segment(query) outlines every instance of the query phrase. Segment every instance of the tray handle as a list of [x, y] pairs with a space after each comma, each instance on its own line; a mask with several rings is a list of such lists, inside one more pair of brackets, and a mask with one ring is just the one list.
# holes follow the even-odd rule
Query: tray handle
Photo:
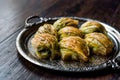
[[35, 15], [31, 16], [27, 18], [26, 17], [25, 24], [25, 28], [29, 28], [40, 23], [44, 20], [44, 22], [46, 18], [45, 18]]
[[112, 68], [116, 70], [120, 70], [120, 56], [118, 56], [112, 60], [111, 61]]

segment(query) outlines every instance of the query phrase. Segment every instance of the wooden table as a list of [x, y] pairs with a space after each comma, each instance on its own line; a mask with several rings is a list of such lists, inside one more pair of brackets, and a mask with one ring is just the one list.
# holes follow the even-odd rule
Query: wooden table
[[75, 74], [65, 75], [62, 73], [56, 72], [58, 73], [56, 73], [37, 66], [31, 63], [26, 60], [21, 56], [19, 54], [16, 48], [15, 41], [16, 43], [16, 38], [19, 33], [24, 27], [23, 27], [25, 19], [29, 16], [34, 15], [38, 15], [42, 17], [47, 17], [66, 16], [73, 16], [89, 18], [95, 19], [109, 24], [115, 27], [120, 29], [120, 0], [0, 0], [0, 80], [90, 80], [88, 79], [93, 80], [120, 80], [120, 74], [118, 70], [118, 72], [114, 72], [106, 73], [107, 74], [102, 73], [99, 75], [95, 76], [94, 74], [89, 77], [87, 75], [83, 77], [83, 76], [80, 75], [78, 76], [73, 75]]

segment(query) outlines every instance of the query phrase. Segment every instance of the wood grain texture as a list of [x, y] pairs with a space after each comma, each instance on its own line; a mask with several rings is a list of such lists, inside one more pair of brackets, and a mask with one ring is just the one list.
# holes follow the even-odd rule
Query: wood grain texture
[[91, 77], [81, 76], [82, 75], [75, 76], [71, 74], [66, 75], [66, 74], [55, 72], [50, 70], [50, 71], [43, 68], [41, 68], [33, 64], [32, 64], [19, 55], [15, 45], [16, 38], [19, 33], [24, 27], [23, 27], [25, 19], [29, 16], [34, 15], [38, 15], [42, 17], [47, 17], [66, 16], [74, 16], [90, 18], [102, 21], [103, 22], [105, 22], [115, 27], [120, 29], [120, 0], [0, 0], [0, 80], [120, 80], [120, 73], [112, 73], [111, 71], [105, 74], [103, 73], [98, 74], [100, 75], [94, 76], [96, 75], [91, 75]]

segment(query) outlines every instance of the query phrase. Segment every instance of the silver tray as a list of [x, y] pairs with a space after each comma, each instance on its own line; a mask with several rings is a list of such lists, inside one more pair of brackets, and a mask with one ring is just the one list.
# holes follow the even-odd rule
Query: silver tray
[[[108, 32], [109, 37], [111, 38], [114, 44], [114, 48], [112, 52], [112, 55], [111, 55], [107, 57], [105, 57], [93, 55], [94, 56], [89, 58], [91, 59], [92, 58], [96, 58], [94, 62], [92, 61], [88, 63], [83, 63], [72, 61], [66, 62], [59, 59], [60, 60], [52, 60], [54, 61], [46, 60], [40, 60], [36, 58], [34, 54], [35, 54], [35, 53], [31, 45], [30, 41], [34, 34], [36, 32], [40, 25], [43, 25], [45, 23], [51, 23], [51, 24], [58, 19], [62, 17], [48, 18], [44, 18], [37, 16], [30, 16], [32, 17], [28, 17], [25, 22], [25, 26], [24, 26], [25, 28], [21, 31], [17, 37], [16, 42], [16, 46], [20, 55], [22, 56], [27, 60], [32, 63], [41, 67], [58, 71], [69, 72], [89, 72], [94, 71], [101, 70], [105, 69], [109, 67], [113, 69], [119, 70], [120, 68], [120, 32], [118, 30], [111, 26], [105, 23], [98, 21], [100, 23], [104, 26], [105, 26], [105, 27]], [[70, 17], [77, 20], [79, 20], [80, 23], [78, 24], [80, 25], [84, 22], [89, 21], [87, 20], [91, 20], [93, 19], [84, 18], [74, 17]], [[95, 21], [97, 21], [96, 19]]]

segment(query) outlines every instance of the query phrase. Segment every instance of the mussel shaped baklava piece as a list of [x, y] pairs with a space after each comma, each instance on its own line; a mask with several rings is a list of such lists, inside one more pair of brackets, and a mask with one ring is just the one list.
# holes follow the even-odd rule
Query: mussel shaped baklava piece
[[88, 60], [89, 53], [89, 49], [88, 46], [87, 46], [85, 41], [81, 38], [77, 36], [72, 36], [64, 38], [59, 42], [61, 56], [62, 60], [69, 60], [82, 61], [87, 62]]
[[45, 24], [41, 26], [40, 26], [37, 32], [35, 33], [37, 34], [48, 33], [57, 37], [57, 31], [53, 26], [52, 24]]
[[95, 33], [90, 33], [85, 35], [85, 41], [86, 41], [88, 46], [89, 46], [91, 52], [97, 55], [101, 55], [105, 56], [110, 54], [112, 51], [113, 47], [113, 43], [111, 39], [107, 36], [101, 33], [93, 32]]
[[104, 26], [100, 23], [96, 21], [88, 21], [84, 23], [80, 26], [80, 29], [83, 33], [84, 35], [89, 33], [96, 32], [102, 33], [106, 35], [107, 33], [107, 32]]
[[35, 34], [32, 40], [31, 39], [31, 43], [33, 47], [34, 48], [36, 53], [35, 53], [37, 57], [37, 58], [42, 59], [50, 59], [51, 60], [57, 58], [59, 55], [57, 49], [58, 51], [58, 42], [56, 37], [50, 34], [46, 33], [41, 33], [43, 34]]
[[66, 27], [65, 27], [61, 29], [58, 31], [58, 35], [61, 41], [62, 39], [63, 38], [71, 36], [76, 36], [83, 37], [81, 30], [78, 30], [80, 29], [73, 27], [68, 27], [70, 26]]
[[78, 29], [78, 25], [79, 21], [77, 20], [75, 20], [71, 18], [62, 18], [58, 19], [58, 20], [54, 22], [53, 26], [54, 26], [56, 30], [57, 28], [57, 31], [66, 26], [70, 26], [77, 27]]

